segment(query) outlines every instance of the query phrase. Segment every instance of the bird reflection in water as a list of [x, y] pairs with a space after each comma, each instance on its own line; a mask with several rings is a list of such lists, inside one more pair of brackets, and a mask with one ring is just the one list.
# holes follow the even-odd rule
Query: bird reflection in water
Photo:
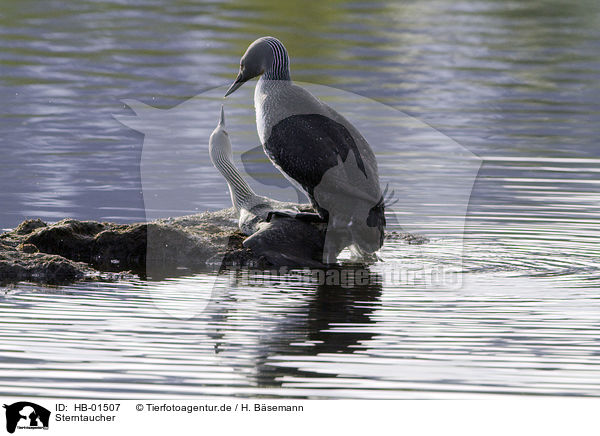
[[[376, 333], [368, 327], [374, 323], [372, 316], [380, 305], [382, 289], [382, 279], [380, 275], [362, 267], [341, 267], [334, 270], [348, 281], [333, 284], [322, 280], [307, 285], [305, 269], [302, 278], [294, 273], [278, 276], [266, 275], [255, 275], [253, 280], [247, 281], [240, 271], [230, 272], [231, 284], [214, 288], [212, 303], [205, 313], [210, 313], [212, 329], [209, 334], [214, 342], [215, 353], [224, 360], [223, 364], [232, 367], [253, 385], [267, 387], [281, 386], [289, 377], [331, 377], [335, 374], [314, 373], [297, 367], [293, 362], [304, 357], [338, 353], [349, 354], [367, 349], [367, 343]], [[286, 313], [284, 317], [273, 316], [273, 312]]]

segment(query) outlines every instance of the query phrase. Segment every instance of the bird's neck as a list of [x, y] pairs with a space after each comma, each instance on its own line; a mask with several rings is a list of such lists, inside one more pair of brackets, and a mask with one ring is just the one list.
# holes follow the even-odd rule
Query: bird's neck
[[290, 76], [290, 72], [288, 64], [286, 61], [279, 62], [275, 61], [271, 66], [262, 76], [263, 79], [268, 80], [278, 80], [289, 81], [291, 80]]
[[294, 105], [289, 104], [290, 100], [289, 97], [293, 94], [292, 90], [294, 85], [292, 81], [280, 80], [272, 80], [266, 79], [263, 75], [258, 82], [255, 88], [254, 99], [254, 104], [256, 116], [256, 123], [258, 135], [262, 144], [265, 144], [271, 129], [276, 122], [282, 120], [281, 115], [286, 114], [291, 111], [294, 112]]
[[225, 178], [229, 188], [232, 201], [234, 208], [238, 211], [251, 201], [256, 195], [235, 166], [230, 157], [223, 153], [220, 153], [212, 159], [215, 166]]

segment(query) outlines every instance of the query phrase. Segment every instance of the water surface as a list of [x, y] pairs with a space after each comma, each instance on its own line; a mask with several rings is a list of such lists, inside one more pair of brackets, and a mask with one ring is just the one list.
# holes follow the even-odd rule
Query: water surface
[[[386, 279], [386, 262], [416, 263], [434, 266], [455, 260], [461, 229], [452, 229], [456, 204], [437, 204], [451, 231], [419, 247], [389, 240], [366, 285], [343, 287], [307, 283], [297, 274], [265, 279], [258, 285], [221, 281], [213, 288], [214, 276], [201, 274], [158, 282], [86, 283], [56, 289], [24, 284], [4, 289], [0, 301], [0, 394], [59, 397], [118, 398], [204, 396], [253, 396], [319, 398], [455, 398], [496, 395], [600, 395], [599, 227], [600, 221], [600, 16], [597, 1], [545, 1], [536, 2], [477, 1], [361, 2], [293, 2], [257, 1], [220, 2], [156, 1], [135, 2], [82, 1], [65, 8], [63, 1], [4, 2], [0, 14], [0, 148], [0, 228], [7, 229], [32, 216], [52, 221], [66, 217], [131, 222], [154, 216], [180, 215], [228, 205], [228, 197], [218, 174], [189, 174], [189, 187], [214, 191], [211, 204], [189, 202], [189, 207], [145, 211], [141, 189], [140, 162], [144, 137], [112, 117], [132, 115], [122, 99], [135, 99], [165, 110], [205, 90], [228, 84], [235, 75], [240, 54], [255, 37], [271, 33], [283, 40], [291, 54], [294, 79], [342, 89], [381, 102], [417, 119], [464, 146], [483, 160], [469, 203], [459, 287], [430, 286], [422, 282], [392, 283]], [[172, 317], [204, 304], [208, 290], [214, 293], [208, 308], [189, 320]], [[416, 146], [409, 156], [426, 166], [429, 150]]]

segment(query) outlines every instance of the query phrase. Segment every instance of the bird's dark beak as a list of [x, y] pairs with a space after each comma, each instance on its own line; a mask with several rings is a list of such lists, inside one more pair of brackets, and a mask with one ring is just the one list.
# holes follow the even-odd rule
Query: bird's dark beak
[[236, 79], [233, 83], [229, 88], [225, 94], [224, 97], [226, 97], [235, 91], [245, 83], [248, 79], [249, 78], [244, 77], [244, 75], [242, 71], [241, 70]]

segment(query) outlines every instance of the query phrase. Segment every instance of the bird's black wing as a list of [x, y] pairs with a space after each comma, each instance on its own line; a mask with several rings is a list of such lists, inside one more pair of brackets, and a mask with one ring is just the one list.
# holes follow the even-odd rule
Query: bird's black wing
[[282, 120], [273, 127], [269, 137], [264, 145], [265, 150], [270, 159], [285, 173], [300, 184], [313, 200], [314, 188], [320, 183], [323, 176], [328, 170], [338, 164], [338, 155], [344, 162], [350, 151], [354, 153], [358, 168], [367, 176], [364, 164], [356, 143], [347, 129], [341, 124], [325, 116], [318, 114], [306, 114], [302, 115], [293, 115]]

